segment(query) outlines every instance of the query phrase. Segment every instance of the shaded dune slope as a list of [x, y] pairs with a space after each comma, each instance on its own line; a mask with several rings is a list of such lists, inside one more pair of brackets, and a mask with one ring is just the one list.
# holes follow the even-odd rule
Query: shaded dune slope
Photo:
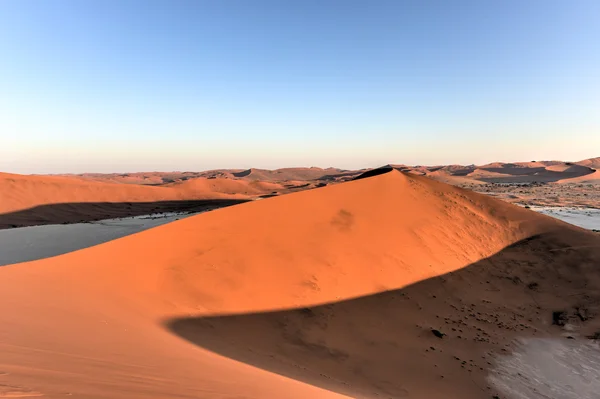
[[[421, 177], [392, 171], [379, 176], [213, 211], [97, 246], [50, 259], [0, 268], [0, 371], [0, 383], [18, 393], [34, 392], [58, 398], [66, 392], [88, 398], [231, 398], [378, 397], [477, 398], [488, 366], [478, 360], [478, 375], [455, 373], [444, 384], [430, 366], [450, 367], [455, 358], [437, 360], [424, 349], [433, 341], [456, 354], [480, 351], [474, 319], [478, 312], [517, 329], [514, 314], [530, 314], [518, 304], [530, 279], [540, 279], [539, 316], [526, 317], [532, 328], [541, 329], [546, 310], [567, 302], [573, 291], [599, 287], [594, 266], [598, 260], [597, 237], [580, 229], [524, 209]], [[486, 329], [492, 350], [508, 347], [497, 329]], [[444, 328], [445, 317], [457, 321], [463, 321], [464, 340]], [[557, 292], [552, 285], [572, 272], [568, 293]], [[430, 334], [433, 327], [449, 332], [441, 341]], [[475, 308], [475, 302], [485, 292], [486, 303]], [[485, 277], [493, 288], [489, 293], [482, 284]], [[595, 297], [587, 295], [588, 307], [594, 306]], [[453, 281], [445, 289], [440, 279]], [[562, 264], [546, 263], [561, 258]], [[557, 249], [555, 258], [547, 255]]]

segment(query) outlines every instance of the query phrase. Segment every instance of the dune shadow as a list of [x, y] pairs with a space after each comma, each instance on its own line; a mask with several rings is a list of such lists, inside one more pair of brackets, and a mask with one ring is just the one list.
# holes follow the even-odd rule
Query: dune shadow
[[0, 229], [39, 225], [79, 223], [108, 219], [119, 218], [169, 212], [184, 212], [195, 213], [229, 206], [241, 203], [248, 200], [228, 199], [209, 199], [207, 200], [180, 200], [145, 202], [86, 202], [47, 204], [7, 213], [0, 214]]
[[[507, 247], [496, 254], [457, 271], [418, 282], [406, 287], [348, 300], [302, 308], [243, 314], [182, 318], [167, 321], [166, 326], [175, 334], [198, 346], [226, 357], [309, 384], [356, 398], [482, 398], [505, 397], [488, 379], [499, 358], [510, 355], [515, 339], [554, 336], [566, 341], [567, 336], [583, 342], [588, 331], [600, 327], [594, 315], [600, 311], [600, 253], [597, 248], [599, 241], [581, 232], [581, 241], [591, 245], [574, 249], [560, 236], [552, 234], [537, 235]], [[565, 324], [552, 325], [554, 311], [564, 312]], [[569, 331], [564, 329], [567, 324], [574, 327]], [[569, 242], [580, 238], [571, 236]], [[586, 313], [585, 320], [578, 315]]]
[[390, 165], [387, 165], [380, 167], [369, 170], [351, 179], [354, 180], [358, 180], [371, 177], [377, 176], [383, 174], [388, 173], [395, 169], [400, 170], [395, 168]]
[[249, 176], [252, 172], [252, 169], [248, 169], [240, 172], [232, 172], [232, 174], [233, 176], [238, 178], [245, 177]]

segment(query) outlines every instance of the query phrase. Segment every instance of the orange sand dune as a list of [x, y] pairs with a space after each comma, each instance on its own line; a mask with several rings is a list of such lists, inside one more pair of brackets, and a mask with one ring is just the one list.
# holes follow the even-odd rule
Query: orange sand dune
[[87, 180], [109, 183], [134, 184], [145, 185], [158, 185], [179, 180], [187, 177], [187, 173], [171, 173], [157, 172], [141, 173], [117, 173], [107, 174], [97, 173], [69, 174], [61, 175], [59, 176], [71, 177], [75, 177]]
[[544, 182], [555, 182], [563, 179], [580, 177], [592, 173], [593, 170], [584, 166], [568, 163], [550, 161], [548, 162], [514, 163], [510, 164], [497, 163], [480, 166], [464, 176], [470, 179], [494, 183], [521, 183]]
[[[152, 201], [186, 199], [180, 191], [162, 187], [156, 187], [136, 185], [129, 185], [93, 182], [73, 177], [45, 176], [34, 176], [10, 174], [0, 174], [0, 213], [5, 213], [38, 205], [53, 203], [88, 202], [115, 202]], [[205, 191], [196, 193], [204, 198], [211, 197], [224, 198], [229, 196], [216, 191], [203, 190]]]
[[253, 168], [238, 172], [232, 173], [234, 177], [252, 180], [269, 181], [276, 181], [299, 180], [305, 181], [310, 180], [318, 180], [343, 174], [345, 171], [335, 168], [330, 168], [324, 169], [316, 167], [297, 167], [295, 168], [284, 168], [272, 170], [261, 169]]
[[212, 179], [200, 178], [158, 187], [128, 184], [105, 183], [86, 180], [75, 177], [45, 176], [32, 176], [0, 173], [0, 214], [2, 214], [47, 204], [98, 202], [144, 202], [174, 200], [207, 199], [243, 199], [258, 195], [269, 194], [282, 188], [280, 185], [269, 183], [258, 183], [225, 179]]
[[596, 169], [600, 169], [600, 157], [594, 157], [596, 158], [591, 158], [577, 162], [578, 165], [586, 166], [587, 167]]
[[[455, 165], [438, 166], [428, 167], [426, 174], [436, 180], [455, 185], [490, 183], [530, 183], [539, 182], [543, 183], [558, 182], [569, 182], [574, 178], [573, 182], [593, 180], [594, 165], [598, 165], [600, 158], [593, 158], [575, 163], [559, 161], [538, 161], [507, 163], [496, 162], [478, 166], [472, 165], [467, 166]], [[417, 169], [408, 167], [411, 170], [422, 170], [421, 166]]]
[[160, 172], [156, 171], [152, 172], [111, 173], [93, 173], [71, 174], [57, 175], [67, 177], [75, 177], [87, 180], [109, 183], [134, 184], [143, 185], [160, 185], [186, 181], [186, 180], [198, 178], [234, 178], [233, 173], [243, 172], [241, 169], [218, 169], [199, 172], [194, 172], [188, 171], [182, 172], [178, 171], [170, 172]]
[[[0, 268], [0, 395], [60, 397], [111, 398], [321, 398], [355, 397], [476, 398], [492, 397], [483, 380], [488, 366], [473, 355], [483, 348], [500, 351], [507, 342], [502, 331], [516, 323], [539, 326], [545, 314], [558, 294], [574, 299], [566, 281], [560, 293], [552, 286], [567, 268], [579, 268], [571, 280], [578, 285], [600, 258], [591, 248], [600, 243], [593, 234], [521, 208], [424, 178], [394, 171], [379, 176], [213, 211], [63, 256]], [[488, 337], [476, 342], [475, 320], [455, 326], [465, 333], [451, 332], [450, 327], [471, 302], [481, 318], [492, 311], [502, 323], [482, 324]], [[533, 302], [521, 279], [539, 280], [540, 296], [537, 308], [517, 308]], [[468, 372], [453, 360], [460, 357], [482, 365]], [[431, 328], [443, 329], [447, 337], [440, 339], [431, 334]], [[436, 281], [433, 288], [420, 288], [419, 281]], [[518, 261], [528, 261], [529, 275], [519, 268]], [[588, 287], [597, 287], [597, 282], [585, 281]], [[487, 291], [489, 284], [504, 288]]]
[[446, 171], [442, 170], [436, 170], [436, 171], [428, 173], [427, 174], [428, 177], [447, 184], [458, 185], [470, 184], [475, 185], [481, 185], [485, 184], [485, 182], [475, 179], [470, 178], [466, 176], [456, 175], [451, 174]]
[[445, 166], [441, 166], [437, 167], [433, 170], [430, 171], [433, 172], [437, 170], [443, 170], [453, 174], [453, 175], [458, 176], [463, 176], [471, 172], [475, 169], [475, 165], [466, 165], [468, 166], [460, 165], [447, 165]]
[[593, 167], [596, 163], [597, 157], [576, 163], [557, 161], [537, 161], [508, 163], [496, 162], [478, 166], [472, 165], [465, 166], [461, 165], [415, 166], [407, 166], [400, 169], [403, 171], [408, 171], [418, 174], [424, 174], [436, 180], [455, 185], [495, 183], [542, 183], [559, 182], [566, 179], [579, 178], [594, 172]]
[[275, 192], [285, 189], [281, 184], [268, 182], [254, 181], [235, 180], [223, 178], [208, 179], [202, 178], [197, 178], [178, 183], [174, 183], [164, 186], [176, 189], [181, 192], [192, 194], [197, 193], [200, 195], [203, 193], [215, 193], [235, 195], [258, 195]]

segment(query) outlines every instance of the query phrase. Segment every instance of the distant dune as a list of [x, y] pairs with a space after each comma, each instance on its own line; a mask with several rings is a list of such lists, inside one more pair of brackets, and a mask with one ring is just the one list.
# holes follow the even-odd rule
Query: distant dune
[[[387, 165], [399, 170], [419, 175], [425, 175], [437, 180], [451, 184], [512, 183], [568, 183], [570, 179], [579, 179], [586, 175], [592, 174], [595, 169], [600, 169], [600, 157], [575, 162], [553, 161], [532, 161], [511, 163], [495, 162], [483, 165], [458, 165], [412, 166], [401, 164]], [[78, 175], [71, 175], [87, 180], [104, 182], [159, 186], [174, 183], [178, 183], [197, 178], [215, 179], [216, 178], [280, 183], [286, 185], [290, 181], [300, 181], [316, 183], [321, 182], [333, 183], [350, 180], [367, 170], [344, 170], [336, 168], [329, 168], [325, 169], [314, 167], [309, 168], [299, 167], [270, 170], [253, 168], [244, 170], [240, 169], [223, 169], [198, 172], [145, 172], [114, 174], [99, 174], [89, 173]], [[594, 183], [596, 179], [587, 179]]]
[[542, 182], [555, 182], [567, 178], [579, 177], [594, 172], [586, 167], [572, 164], [570, 165], [566, 164], [536, 167], [512, 164], [504, 164], [500, 166], [485, 166], [477, 168], [466, 176], [475, 180], [493, 183], [519, 183]]
[[[585, 175], [590, 175], [595, 171], [589, 165], [593, 165], [593, 160], [587, 160], [576, 163], [557, 161], [539, 161], [508, 163], [497, 162], [478, 166], [473, 165], [465, 166], [457, 165], [429, 167], [425, 173], [428, 176], [440, 181], [452, 184], [459, 184], [504, 183], [508, 184], [521, 183], [566, 183], [571, 179], [582, 179]], [[421, 172], [422, 168], [415, 169]]]
[[89, 180], [105, 182], [134, 184], [151, 185], [160, 185], [184, 181], [196, 178], [225, 178], [234, 179], [255, 180], [273, 182], [282, 182], [292, 180], [301, 181], [318, 180], [332, 180], [348, 171], [335, 168], [329, 168], [325, 169], [314, 167], [298, 167], [296, 168], [286, 168], [271, 170], [253, 168], [245, 170], [241, 169], [221, 169], [198, 172], [146, 172], [124, 173], [110, 173], [106, 174], [94, 173], [87, 173], [76, 175], [62, 175], [65, 176], [74, 176]]
[[[581, 334], [598, 325], [592, 315], [599, 314], [600, 282], [597, 277], [600, 241], [596, 235], [539, 214], [484, 196], [414, 175], [393, 171], [377, 176], [216, 210], [97, 246], [53, 258], [0, 268], [0, 348], [1, 354], [0, 396], [27, 396], [105, 398], [343, 398], [401, 397], [459, 399], [504, 397], [502, 387], [489, 381], [497, 358], [513, 351], [512, 340], [521, 337], [559, 337], [563, 330], [551, 324], [554, 311], [561, 310], [560, 318], [581, 324]], [[580, 322], [574, 312], [586, 312], [590, 321]]]

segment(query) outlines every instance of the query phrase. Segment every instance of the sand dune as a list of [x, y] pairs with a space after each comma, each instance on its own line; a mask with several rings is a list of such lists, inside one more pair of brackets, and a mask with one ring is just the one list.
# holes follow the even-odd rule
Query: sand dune
[[[104, 183], [87, 181], [74, 177], [42, 176], [34, 176], [7, 174], [0, 174], [0, 194], [2, 198], [0, 202], [0, 214], [44, 204], [57, 203], [86, 202], [122, 202], [153, 201], [187, 199], [180, 190], [164, 187], [158, 187]], [[215, 186], [193, 191], [198, 196], [192, 199], [223, 198], [231, 198], [226, 188]]]
[[56, 175], [64, 177], [75, 177], [86, 180], [108, 183], [147, 185], [154, 186], [186, 181], [190, 179], [201, 178], [234, 178], [234, 173], [243, 171], [239, 169], [216, 169], [207, 171], [195, 172], [190, 171], [180, 172], [176, 171], [172, 172], [160, 172], [156, 171], [152, 172], [111, 173], [89, 173]]
[[465, 185], [469, 184], [480, 185], [485, 184], [485, 182], [475, 179], [470, 178], [465, 175], [457, 175], [449, 173], [445, 170], [439, 169], [441, 170], [435, 170], [431, 172], [427, 173], [427, 176], [433, 179], [447, 184], [458, 185]]
[[594, 157], [596, 158], [591, 158], [577, 162], [578, 165], [581, 165], [587, 167], [596, 169], [600, 169], [600, 157]]
[[[213, 211], [87, 249], [48, 259], [0, 268], [0, 395], [102, 398], [315, 398], [359, 397], [475, 398], [490, 397], [494, 388], [486, 389], [485, 377], [492, 367], [473, 355], [509, 349], [507, 338], [526, 325], [540, 334], [549, 329], [547, 319], [555, 306], [573, 306], [569, 301], [596, 301], [596, 295], [572, 296], [575, 291], [597, 288], [598, 237], [556, 220], [483, 196], [416, 176], [392, 172], [369, 178]], [[538, 307], [520, 307], [520, 300], [531, 297], [525, 284], [539, 281]], [[558, 278], [569, 279], [560, 292], [552, 286]], [[465, 359], [472, 371], [463, 370], [453, 356]], [[431, 328], [443, 330], [445, 338], [434, 337]]]
[[[334, 180], [338, 177], [343, 177], [346, 173], [356, 174], [356, 171], [347, 171], [336, 168], [301, 167], [292, 167], [290, 168], [282, 168], [273, 170], [254, 168], [243, 170], [229, 170], [231, 177], [245, 180], [271, 182], [300, 181]], [[207, 176], [212, 172], [202, 172], [202, 176]]]
[[542, 183], [561, 182], [566, 179], [581, 178], [594, 172], [592, 168], [595, 158], [574, 163], [559, 161], [538, 161], [507, 163], [497, 162], [477, 166], [473, 165], [444, 165], [429, 167], [405, 167], [405, 170], [426, 175], [436, 180], [455, 185], [490, 183]]
[[[241, 181], [220, 178], [216, 179], [198, 178], [156, 187], [132, 184], [109, 183], [85, 180], [77, 177], [43, 176], [34, 176], [7, 174], [1, 173], [0, 178], [0, 227], [23, 226], [38, 224], [83, 221], [136, 215], [161, 211], [188, 210], [189, 200], [219, 200], [223, 203], [234, 200], [244, 200], [271, 194], [284, 190], [283, 186], [274, 183]], [[202, 206], [206, 203], [197, 203], [192, 206]]]
[[284, 189], [281, 184], [263, 181], [252, 181], [236, 180], [220, 178], [215, 179], [197, 178], [178, 183], [174, 183], [163, 186], [175, 189], [180, 192], [192, 195], [204, 195], [208, 193], [228, 194], [233, 196], [237, 195], [248, 196], [253, 196], [265, 194], [276, 193]]
[[480, 166], [464, 176], [468, 178], [485, 182], [494, 183], [520, 183], [543, 182], [556, 182], [564, 179], [580, 177], [594, 172], [588, 167], [567, 163], [544, 165], [540, 163], [520, 163], [516, 164], [493, 164]]

